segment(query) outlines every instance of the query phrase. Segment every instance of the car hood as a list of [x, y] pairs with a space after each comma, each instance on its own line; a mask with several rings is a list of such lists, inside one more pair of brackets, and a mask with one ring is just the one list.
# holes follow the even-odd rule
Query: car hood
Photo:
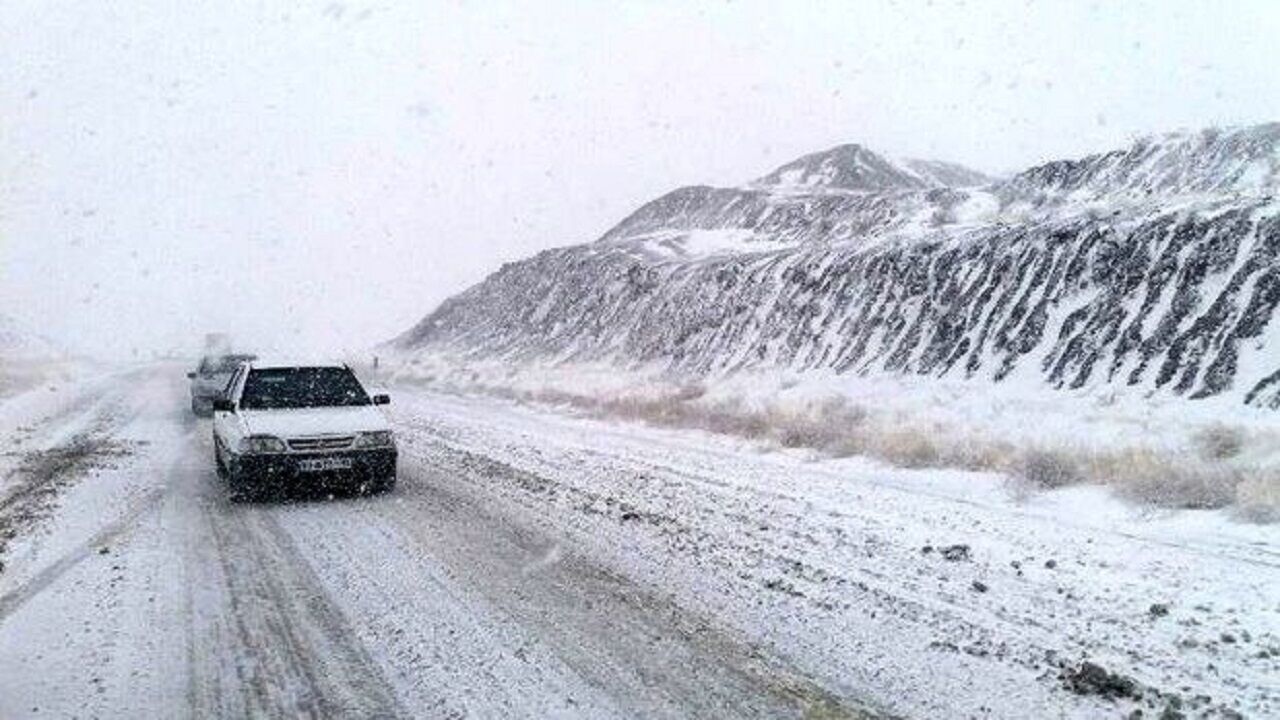
[[240, 410], [249, 434], [258, 435], [271, 435], [283, 438], [388, 430], [390, 426], [384, 415], [373, 405], [363, 406], [309, 408], [301, 409]]

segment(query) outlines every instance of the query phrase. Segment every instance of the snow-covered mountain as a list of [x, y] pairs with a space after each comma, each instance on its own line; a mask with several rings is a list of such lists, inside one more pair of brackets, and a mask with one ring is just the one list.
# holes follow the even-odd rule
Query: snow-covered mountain
[[1211, 129], [1196, 133], [1175, 133], [1139, 140], [1128, 148], [1075, 160], [1064, 160], [1045, 164], [1020, 174], [1001, 189], [1008, 195], [1066, 198], [1159, 198], [1190, 193], [1234, 195], [1243, 194], [1274, 194], [1280, 185], [1280, 122], [1240, 129], [1222, 130]]
[[63, 373], [69, 356], [54, 343], [23, 326], [7, 315], [0, 313], [0, 398], [31, 387]]
[[65, 354], [51, 341], [23, 327], [9, 316], [0, 313], [0, 361], [19, 359], [26, 360], [59, 358]]
[[956, 164], [936, 161], [918, 160], [893, 161], [856, 144], [846, 144], [828, 150], [807, 155], [784, 165], [755, 183], [760, 186], [779, 190], [792, 189], [812, 191], [821, 189], [863, 192], [888, 192], [904, 190], [919, 190], [946, 187], [966, 187], [984, 185], [992, 179], [971, 169]]
[[399, 349], [524, 362], [604, 361], [626, 366], [651, 365], [702, 375], [763, 368], [826, 369], [844, 373], [899, 373], [1021, 381], [1063, 389], [1110, 384], [1194, 398], [1225, 396], [1261, 407], [1280, 408], [1280, 331], [1274, 321], [1280, 292], [1280, 124], [1149, 137], [1117, 151], [1045, 164], [999, 181], [948, 163], [891, 160], [855, 144], [805, 156], [741, 188], [681, 187], [641, 207], [596, 242], [548, 251], [503, 267], [481, 283], [447, 301], [394, 342]]

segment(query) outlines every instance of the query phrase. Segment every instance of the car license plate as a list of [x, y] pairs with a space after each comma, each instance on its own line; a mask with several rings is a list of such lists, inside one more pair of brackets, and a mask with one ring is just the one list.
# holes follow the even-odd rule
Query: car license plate
[[298, 460], [298, 466], [300, 472], [316, 472], [336, 470], [346, 470], [352, 468], [352, 458], [333, 457], [331, 458], [313, 458]]

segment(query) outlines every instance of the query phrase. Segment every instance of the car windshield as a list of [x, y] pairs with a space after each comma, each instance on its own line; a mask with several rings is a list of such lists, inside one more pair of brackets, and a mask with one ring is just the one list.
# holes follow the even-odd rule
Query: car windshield
[[370, 404], [370, 398], [350, 369], [334, 367], [300, 367], [288, 368], [256, 369], [249, 373], [240, 402], [241, 407], [247, 409], [288, 409], [339, 406], [357, 406]]

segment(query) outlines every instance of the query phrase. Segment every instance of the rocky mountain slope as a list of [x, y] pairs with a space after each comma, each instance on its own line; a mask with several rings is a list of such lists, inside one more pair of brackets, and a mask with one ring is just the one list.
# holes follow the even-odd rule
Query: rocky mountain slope
[[841, 373], [910, 373], [1071, 388], [1116, 385], [1196, 399], [1221, 396], [1260, 407], [1280, 408], [1280, 333], [1274, 320], [1280, 289], [1280, 124], [1150, 137], [1113, 152], [1043, 164], [1001, 181], [946, 163], [892, 160], [850, 144], [803, 157], [741, 188], [681, 187], [641, 207], [596, 242], [548, 251], [503, 267], [481, 283], [447, 301], [393, 343], [403, 351], [542, 362], [604, 361], [626, 366], [653, 365], [696, 376], [766, 368], [834, 370]]

